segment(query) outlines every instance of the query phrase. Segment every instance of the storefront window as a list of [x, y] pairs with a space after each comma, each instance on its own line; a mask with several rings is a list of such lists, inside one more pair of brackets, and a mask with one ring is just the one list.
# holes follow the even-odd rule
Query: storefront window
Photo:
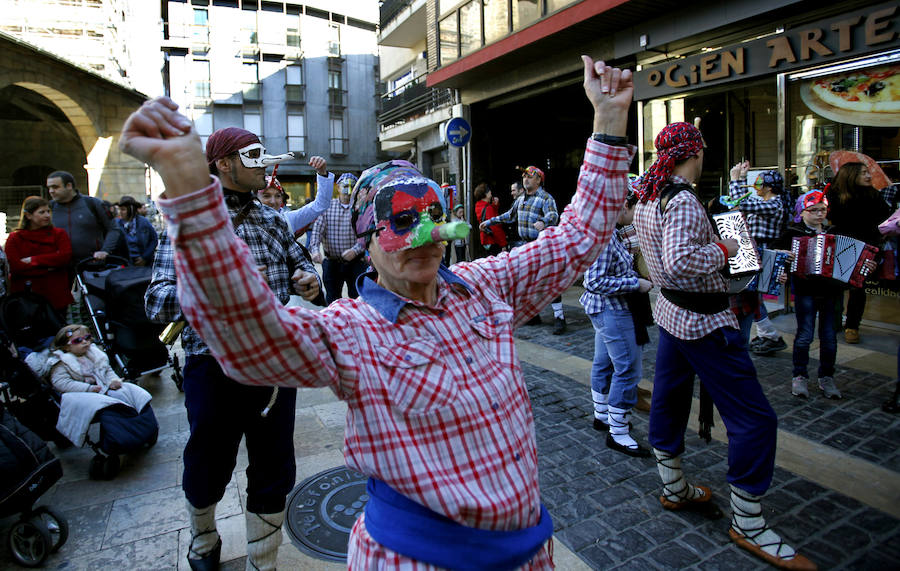
[[539, 19], [540, 15], [540, 5], [539, 0], [512, 0], [513, 30], [518, 30], [531, 24]]
[[846, 94], [850, 106], [863, 104], [869, 93], [878, 95], [878, 77], [868, 78], [869, 75], [883, 73], [883, 66], [849, 71], [834, 75], [797, 79], [788, 83], [787, 99], [790, 112], [789, 135], [792, 170], [800, 191], [823, 187], [834, 175], [828, 164], [828, 155], [835, 150], [859, 151], [873, 158], [893, 180], [897, 180], [897, 167], [900, 156], [900, 128], [873, 125], [890, 123], [885, 113], [840, 107], [841, 101], [835, 99], [829, 103], [816, 93], [816, 87], [835, 88], [827, 90], [837, 95]]
[[488, 44], [504, 37], [509, 34], [509, 19], [508, 0], [483, 0], [484, 10], [484, 23], [485, 43]]
[[574, 4], [577, 0], [546, 0], [548, 14], [561, 8]]
[[462, 7], [459, 12], [460, 22], [460, 39], [461, 55], [464, 56], [478, 49], [482, 46], [481, 35], [481, 4], [480, 0], [473, 0]]
[[778, 162], [776, 82], [770, 79], [725, 89], [710, 89], [691, 92], [686, 96], [646, 101], [643, 106], [643, 160], [645, 169], [655, 160], [654, 141], [656, 135], [666, 124], [682, 121], [695, 124], [698, 119], [707, 147], [704, 154], [704, 168], [698, 187], [702, 196], [707, 198], [726, 193], [728, 184], [730, 166], [742, 160], [750, 161], [752, 167], [763, 169], [777, 168]]
[[457, 14], [454, 12], [440, 21], [439, 25], [440, 61], [440, 65], [445, 65], [458, 59], [458, 35]]

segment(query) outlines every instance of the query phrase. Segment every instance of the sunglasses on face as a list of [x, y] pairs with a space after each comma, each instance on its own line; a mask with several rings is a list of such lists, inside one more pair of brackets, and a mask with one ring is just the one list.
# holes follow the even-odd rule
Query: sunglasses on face
[[70, 345], [75, 345], [79, 344], [83, 342], [88, 342], [92, 341], [92, 334], [87, 334], [87, 335], [76, 337], [69, 340], [68, 343]]
[[[396, 233], [402, 233], [409, 230], [419, 222], [420, 216], [417, 211], [411, 209], [393, 215], [388, 219]], [[434, 223], [439, 223], [443, 221], [444, 213], [443, 208], [439, 202], [435, 202], [426, 207], [425, 212]]]

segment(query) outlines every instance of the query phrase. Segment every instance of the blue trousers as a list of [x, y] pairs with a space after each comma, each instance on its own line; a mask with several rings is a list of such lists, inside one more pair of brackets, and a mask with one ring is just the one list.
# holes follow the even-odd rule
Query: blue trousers
[[358, 297], [356, 283], [357, 277], [366, 271], [367, 266], [361, 256], [349, 262], [325, 258], [322, 263], [323, 272], [323, 283], [325, 290], [326, 303], [329, 304], [342, 297], [343, 285], [347, 284], [348, 297], [354, 299]]
[[769, 486], [773, 475], [777, 432], [777, 419], [758, 382], [754, 365], [749, 357], [746, 344], [739, 331], [733, 328], [720, 328], [701, 338], [689, 341], [676, 338], [660, 327], [656, 366], [650, 416], [649, 441], [654, 448], [679, 456], [684, 452], [684, 436], [691, 409], [695, 374], [699, 376], [713, 400], [724, 422], [728, 438], [728, 482], [754, 495], [762, 495]]
[[608, 405], [625, 410], [631, 410], [637, 402], [637, 386], [641, 377], [641, 351], [636, 341], [632, 316], [627, 310], [617, 310], [608, 306], [597, 313], [588, 315], [595, 330], [595, 342], [594, 355], [591, 373], [591, 388], [600, 393], [609, 395]]
[[793, 376], [799, 376], [808, 377], [809, 349], [814, 337], [816, 319], [817, 313], [819, 318], [818, 331], [820, 344], [818, 377], [833, 376], [835, 366], [837, 346], [835, 327], [834, 329], [836, 298], [829, 296], [811, 296], [795, 294], [795, 312], [797, 323], [797, 332], [793, 346]]
[[240, 440], [245, 436], [249, 460], [247, 475], [247, 510], [256, 513], [276, 513], [284, 510], [286, 496], [294, 486], [296, 471], [293, 442], [296, 389], [280, 388], [276, 402], [265, 419], [260, 414], [271, 397], [273, 388], [243, 385], [227, 377], [215, 359], [207, 355], [186, 357], [183, 384], [190, 434], [184, 453], [183, 489], [188, 500], [195, 508], [204, 508], [220, 501], [234, 471]]

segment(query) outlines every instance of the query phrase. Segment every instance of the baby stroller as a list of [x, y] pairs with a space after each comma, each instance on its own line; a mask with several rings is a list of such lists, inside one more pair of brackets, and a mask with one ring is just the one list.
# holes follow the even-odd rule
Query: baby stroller
[[[0, 517], [4, 518], [19, 513], [19, 518], [13, 525], [8, 536], [8, 545], [15, 560], [25, 567], [36, 567], [42, 565], [51, 552], [56, 552], [68, 539], [68, 526], [65, 519], [44, 506], [33, 508], [34, 502], [61, 478], [62, 472], [60, 461], [56, 458], [45, 443], [21, 423], [0, 402]], [[8, 383], [0, 383], [0, 390], [9, 402]]]
[[91, 319], [91, 324], [97, 336], [97, 343], [107, 354], [114, 369], [124, 380], [134, 380], [145, 374], [154, 374], [171, 365], [173, 370], [172, 379], [181, 391], [183, 378], [178, 356], [170, 353], [168, 348], [159, 338], [165, 326], [149, 322], [144, 307], [144, 295], [151, 280], [152, 268], [145, 266], [129, 266], [127, 260], [114, 256], [108, 256], [104, 261], [98, 261], [92, 258], [84, 259], [77, 264], [75, 280]]
[[[12, 335], [0, 329], [0, 377], [6, 386], [4, 395], [6, 406], [19, 421], [45, 441], [53, 441], [60, 448], [70, 447], [73, 443], [56, 429], [60, 413], [61, 396], [21, 359], [8, 350], [11, 343], [20, 348], [40, 346], [34, 339], [44, 339], [49, 331], [61, 327], [48, 302], [39, 296], [31, 294], [16, 294], [0, 304], [0, 320]], [[83, 440], [95, 453], [90, 465], [89, 476], [94, 479], [113, 479], [118, 472], [120, 464], [118, 455], [154, 445], [158, 436], [158, 425], [151, 406], [147, 404], [138, 412], [123, 403], [99, 410], [90, 420], [99, 424], [99, 439], [95, 442], [89, 437]], [[36, 316], [45, 315], [46, 322], [34, 321]], [[29, 320], [17, 326], [17, 319]]]

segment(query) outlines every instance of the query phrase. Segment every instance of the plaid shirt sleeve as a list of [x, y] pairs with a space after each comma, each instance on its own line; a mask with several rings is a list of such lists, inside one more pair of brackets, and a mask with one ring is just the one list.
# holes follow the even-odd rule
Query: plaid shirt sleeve
[[520, 198], [515, 199], [510, 209], [507, 211], [493, 218], [487, 220], [489, 226], [494, 224], [501, 223], [510, 224], [517, 220], [518, 216], [518, 210], [521, 204], [521, 196]]
[[454, 272], [465, 279], [486, 284], [514, 308], [516, 326], [528, 320], [583, 274], [609, 241], [626, 193], [628, 169], [634, 153], [634, 147], [616, 147], [588, 140], [575, 195], [561, 216], [559, 225], [549, 227], [540, 233], [537, 239], [509, 252], [454, 266]]
[[742, 178], [737, 180], [731, 180], [729, 183], [729, 191], [728, 189], [729, 198], [736, 199], [747, 193], [748, 191], [746, 178]]
[[156, 323], [169, 323], [183, 318], [176, 294], [176, 279], [173, 253], [167, 232], [163, 231], [160, 237], [153, 264], [151, 282], [145, 294], [145, 309], [148, 319]]
[[[173, 199], [159, 199], [159, 205], [166, 218], [169, 238], [174, 246], [174, 268], [178, 277], [178, 298], [188, 322], [195, 328], [227, 375], [239, 382], [253, 385], [312, 386], [329, 386], [341, 392], [335, 356], [337, 346], [354, 352], [354, 344], [348, 341], [336, 344], [328, 341], [328, 332], [335, 333], [341, 329], [324, 327], [317, 312], [296, 307], [288, 309], [283, 306], [259, 271], [248, 244], [236, 238], [217, 178], [208, 188]], [[278, 351], [266, 351], [262, 359], [259, 346], [278, 347]]]
[[319, 252], [320, 247], [323, 241], [323, 234], [325, 231], [328, 209], [316, 219], [310, 231], [310, 239], [309, 248], [310, 252], [315, 253]]
[[898, 193], [900, 193], [900, 183], [895, 183], [891, 185], [886, 187], [880, 191], [882, 197], [889, 206], [896, 209], [897, 205]]
[[627, 305], [620, 295], [633, 291], [637, 291], [639, 287], [638, 277], [632, 267], [633, 257], [629, 254], [621, 240], [614, 234], [610, 242], [604, 249], [596, 260], [585, 273], [583, 284], [586, 292], [579, 298], [587, 314], [599, 313], [608, 302], [616, 310], [627, 310]]
[[556, 224], [559, 220], [559, 215], [556, 202], [551, 195], [544, 190], [544, 195], [542, 198], [542, 216], [540, 219], [544, 222], [545, 226], [551, 226]]

